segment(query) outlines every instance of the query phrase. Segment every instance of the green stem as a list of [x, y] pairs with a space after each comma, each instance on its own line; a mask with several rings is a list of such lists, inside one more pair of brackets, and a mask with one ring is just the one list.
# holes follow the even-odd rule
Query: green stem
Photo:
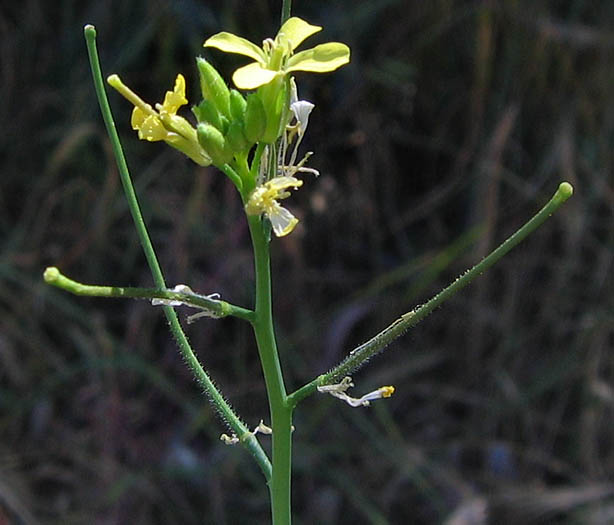
[[269, 245], [260, 216], [247, 216], [254, 250], [256, 287], [255, 314], [253, 325], [267, 390], [271, 415], [272, 439], [272, 478], [269, 484], [273, 525], [289, 525], [291, 521], [291, 500], [290, 496], [291, 474], [291, 432], [293, 407], [289, 406], [275, 339], [272, 315], [270, 261]]
[[251, 166], [250, 173], [250, 178], [255, 181], [257, 181], [259, 168], [260, 168], [261, 160], [265, 147], [266, 149], [266, 144], [260, 142], [257, 146], [254, 154]]
[[[104, 121], [112, 146], [122, 183], [137, 232], [157, 289], [166, 289], [165, 281], [142, 216], [110, 108], [104, 86], [96, 45], [96, 31], [94, 26], [86, 24], [84, 31], [95, 88]], [[199, 362], [190, 345], [173, 308], [169, 306], [163, 306], [164, 313], [169, 323], [170, 329], [178, 345], [184, 359], [198, 381], [204, 388], [210, 400], [230, 427], [257, 462], [267, 480], [271, 478], [271, 463], [255, 437], [234, 412], [212, 381]]]
[[281, 22], [282, 26], [290, 17], [291, 11], [291, 0], [283, 0], [282, 3], [282, 7]]
[[563, 182], [549, 202], [531, 219], [490, 254], [479, 263], [458, 278], [446, 288], [423, 305], [403, 315], [381, 332], [368, 341], [353, 350], [347, 358], [327, 373], [319, 376], [290, 395], [288, 400], [294, 406], [303, 399], [316, 391], [317, 387], [332, 383], [336, 380], [349, 374], [362, 366], [374, 355], [384, 350], [387, 345], [421, 320], [467, 285], [476, 277], [495, 264], [513, 248], [544, 223], [573, 193], [573, 188], [569, 183]]
[[235, 186], [241, 195], [243, 190], [243, 183], [240, 176], [237, 173], [229, 164], [226, 164], [219, 168], [224, 172], [231, 181]]
[[155, 288], [123, 287], [92, 285], [83, 284], [66, 277], [56, 267], [48, 267], [44, 273], [44, 280], [49, 284], [79, 296], [90, 296], [111, 298], [115, 297], [141, 299], [157, 299], [169, 301], [177, 301], [184, 305], [193, 307], [210, 312], [216, 318], [232, 316], [251, 322], [254, 314], [251, 310], [236, 306], [227, 302], [191, 292], [179, 292], [167, 289], [160, 290]]

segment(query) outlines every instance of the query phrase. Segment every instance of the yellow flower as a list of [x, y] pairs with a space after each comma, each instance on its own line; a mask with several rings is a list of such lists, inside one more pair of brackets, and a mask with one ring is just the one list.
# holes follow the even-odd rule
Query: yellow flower
[[199, 165], [206, 166], [211, 165], [211, 158], [198, 142], [196, 130], [187, 120], [176, 114], [179, 108], [188, 103], [185, 94], [185, 78], [179, 73], [176, 78], [173, 91], [167, 91], [163, 103], [155, 105], [155, 110], [125, 85], [117, 75], [112, 75], [107, 79], [108, 83], [135, 106], [132, 113], [131, 122], [133, 129], [138, 131], [139, 138], [150, 142], [163, 141], [184, 153]]
[[349, 62], [350, 52], [348, 45], [336, 42], [331, 42], [318, 45], [311, 49], [295, 53], [295, 49], [307, 38], [323, 28], [312, 25], [297, 17], [292, 17], [285, 22], [280, 29], [275, 39], [265, 39], [262, 48], [245, 39], [228, 32], [221, 32], [211, 37], [204, 43], [204, 47], [213, 47], [229, 53], [239, 54], [252, 58], [255, 62], [236, 70], [233, 75], [233, 80], [236, 86], [241, 89], [255, 89], [270, 82], [277, 76], [283, 76], [294, 71], [305, 71], [322, 73], [332, 71]]
[[297, 189], [304, 183], [294, 177], [283, 176], [276, 177], [263, 184], [256, 187], [252, 192], [245, 207], [247, 215], [259, 215], [264, 213], [271, 223], [274, 232], [279, 238], [288, 234], [294, 229], [299, 220], [289, 211], [281, 206], [278, 201], [290, 196], [289, 188]]

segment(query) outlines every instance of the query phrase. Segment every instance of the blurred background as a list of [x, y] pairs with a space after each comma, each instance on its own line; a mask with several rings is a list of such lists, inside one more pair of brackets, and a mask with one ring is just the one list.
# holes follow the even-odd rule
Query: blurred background
[[[316, 103], [303, 149], [316, 151], [310, 164], [321, 171], [285, 202], [302, 221], [293, 235], [273, 243], [274, 299], [279, 345], [290, 391], [342, 360], [348, 351], [439, 290], [497, 246], [549, 199], [563, 179], [575, 185], [574, 196], [551, 220], [491, 270], [354, 375], [357, 396], [386, 383], [397, 386], [393, 398], [356, 410], [331, 397], [313, 396], [300, 405], [295, 421], [293, 496], [296, 524], [345, 524], [614, 523], [614, 358], [614, 299], [612, 273], [614, 250], [614, 3], [607, 1], [295, 0], [292, 13], [326, 29], [307, 42], [343, 41], [352, 47], [352, 64], [331, 75], [297, 75], [300, 96]], [[205, 55], [228, 77], [244, 59], [201, 48], [206, 36], [225, 29], [259, 42], [277, 32], [281, 2], [224, 0], [22, 1], [0, 6], [0, 400], [0, 524], [223, 524], [268, 523], [268, 495], [259, 470], [242, 449], [223, 445], [218, 436], [226, 430], [186, 370], [159, 310], [146, 302], [77, 298], [44, 285], [41, 272], [50, 264], [82, 283], [149, 286], [152, 282], [126, 206], [93, 89], [82, 31], [84, 23], [96, 24], [103, 74], [117, 73], [147, 101], [160, 101], [179, 71], [187, 77], [189, 101], [199, 100], [194, 55]], [[231, 184], [213, 168], [200, 168], [164, 144], [140, 142], [129, 126], [131, 106], [113, 92], [110, 99], [139, 197], [169, 284], [185, 283], [201, 293], [217, 292], [234, 304], [252, 305], [252, 261], [247, 229], [239, 200]], [[193, 323], [186, 330], [203, 363], [249, 426], [268, 419], [263, 382], [249, 325], [229, 319]]]

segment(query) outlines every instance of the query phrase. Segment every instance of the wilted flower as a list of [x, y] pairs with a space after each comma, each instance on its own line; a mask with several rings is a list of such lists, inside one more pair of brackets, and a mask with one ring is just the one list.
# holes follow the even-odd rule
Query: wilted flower
[[294, 177], [282, 176], [276, 177], [256, 187], [250, 195], [245, 207], [247, 215], [256, 215], [265, 214], [271, 223], [274, 232], [279, 238], [288, 234], [294, 229], [299, 220], [289, 211], [280, 205], [278, 201], [290, 196], [289, 188], [298, 189], [304, 182]]
[[348, 389], [354, 386], [351, 377], [345, 377], [340, 383], [331, 385], [318, 386], [317, 390], [322, 393], [327, 393], [335, 397], [344, 401], [353, 407], [365, 406], [369, 406], [370, 401], [383, 398], [388, 398], [392, 396], [395, 390], [394, 386], [383, 386], [358, 398], [354, 398], [345, 393]]
[[[318, 177], [319, 173], [316, 169], [306, 167], [305, 164], [313, 152], [309, 152], [297, 163], [298, 150], [307, 128], [310, 114], [316, 105], [306, 100], [299, 100], [296, 84], [293, 77], [290, 80], [291, 91], [290, 98], [290, 108], [294, 122], [290, 122], [286, 127], [282, 136], [278, 154], [278, 169], [281, 174], [287, 176], [293, 176], [299, 172], [303, 172], [312, 173]], [[289, 159], [287, 159], [288, 148], [294, 140], [294, 145]]]
[[181, 151], [202, 167], [212, 164], [210, 157], [198, 142], [196, 130], [186, 119], [176, 114], [179, 108], [188, 103], [185, 94], [185, 78], [179, 73], [176, 78], [173, 91], [167, 91], [163, 103], [155, 105], [155, 110], [122, 82], [118, 75], [111, 75], [108, 79], [108, 83], [135, 106], [133, 110], [131, 121], [133, 129], [137, 130], [140, 139], [152, 142], [162, 140]]

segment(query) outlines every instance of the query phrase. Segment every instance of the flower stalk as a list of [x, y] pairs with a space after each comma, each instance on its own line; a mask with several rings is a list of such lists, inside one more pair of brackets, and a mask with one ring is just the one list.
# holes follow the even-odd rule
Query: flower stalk
[[252, 323], [254, 316], [254, 312], [248, 309], [208, 296], [195, 293], [188, 289], [180, 290], [132, 287], [123, 287], [92, 285], [83, 284], [66, 277], [56, 267], [48, 267], [43, 274], [46, 283], [76, 295], [97, 297], [145, 299], [151, 300], [154, 305], [156, 300], [162, 305], [172, 302], [177, 306], [181, 304], [187, 306], [210, 312], [217, 318], [232, 316]]
[[291, 0], [282, 0], [281, 21], [281, 25], [282, 25], [290, 18], [291, 8]]
[[573, 195], [573, 187], [567, 182], [562, 182], [554, 195], [542, 209], [497, 248], [480, 262], [460, 276], [451, 284], [424, 304], [403, 315], [382, 331], [366, 342], [353, 350], [349, 354], [341, 363], [328, 372], [319, 376], [296, 391], [289, 396], [290, 403], [295, 405], [321, 387], [332, 383], [339, 378], [347, 375], [363, 366], [370, 358], [384, 350], [392, 341], [399, 337], [459, 291], [468, 285], [479, 275], [494, 265], [512, 249], [538, 228]]

